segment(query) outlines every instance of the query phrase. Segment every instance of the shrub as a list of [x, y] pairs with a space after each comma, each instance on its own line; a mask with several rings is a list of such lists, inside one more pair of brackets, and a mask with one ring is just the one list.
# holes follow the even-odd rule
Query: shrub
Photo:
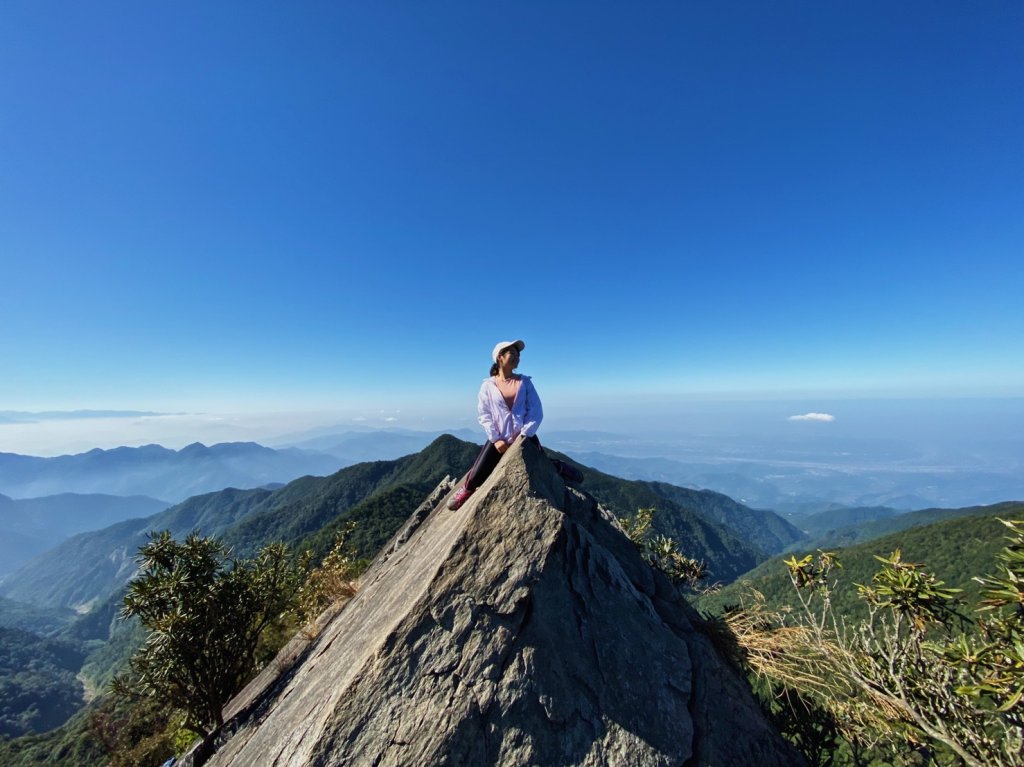
[[[921, 564], [905, 561], [898, 550], [887, 557], [876, 557], [881, 566], [869, 584], [857, 585], [858, 596], [868, 605], [868, 619], [847, 625], [835, 611], [831, 602], [841, 564], [829, 551], [786, 562], [801, 607], [794, 611], [772, 611], [758, 598], [725, 616], [748, 667], [770, 686], [777, 707], [787, 699], [800, 701], [804, 718], [818, 717], [821, 733], [833, 722], [845, 739], [848, 752], [863, 752], [865, 745], [883, 749], [901, 764], [943, 755], [947, 761], [978, 767], [1008, 767], [1024, 764], [1024, 715], [1020, 704], [1024, 693], [1024, 522], [1006, 522], [1009, 543], [999, 555], [996, 573], [977, 579], [984, 587], [981, 601], [966, 615], [957, 590], [948, 588]], [[790, 706], [789, 715], [800, 717], [801, 708]]]
[[166, 702], [166, 706], [186, 712], [185, 727], [204, 736], [223, 723], [221, 709], [256, 671], [256, 652], [261, 634], [271, 625], [285, 620], [302, 582], [306, 563], [292, 564], [287, 547], [282, 544], [267, 545], [254, 559], [234, 560], [220, 541], [192, 534], [179, 543], [167, 531], [153, 535], [137, 556], [142, 570], [130, 585], [124, 600], [123, 619], [137, 616], [149, 633], [146, 643], [131, 660], [131, 676], [116, 679], [115, 689], [134, 686]]

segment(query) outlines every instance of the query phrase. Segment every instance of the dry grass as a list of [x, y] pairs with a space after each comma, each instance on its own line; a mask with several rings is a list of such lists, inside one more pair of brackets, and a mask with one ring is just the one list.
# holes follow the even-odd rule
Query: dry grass
[[348, 536], [351, 532], [351, 526], [338, 534], [331, 550], [325, 557], [321, 564], [310, 572], [299, 593], [299, 614], [304, 626], [304, 632], [311, 640], [318, 632], [318, 619], [326, 609], [344, 604], [357, 593], [359, 585], [359, 569], [352, 552], [347, 543]]
[[722, 617], [740, 651], [744, 664], [756, 675], [772, 683], [775, 689], [791, 689], [811, 698], [832, 713], [839, 728], [848, 735], [861, 734], [866, 731], [890, 732], [897, 723], [906, 721], [907, 713], [886, 696], [872, 694], [852, 678], [851, 670], [855, 668], [856, 658], [837, 638], [819, 625], [809, 625], [792, 620], [789, 610], [769, 610], [761, 593], [752, 590], [751, 597], [742, 607]]

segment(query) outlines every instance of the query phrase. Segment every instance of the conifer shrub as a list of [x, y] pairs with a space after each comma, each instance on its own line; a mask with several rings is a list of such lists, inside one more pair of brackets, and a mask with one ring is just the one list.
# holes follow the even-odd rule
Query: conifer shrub
[[149, 637], [131, 661], [131, 674], [115, 679], [114, 691], [140, 690], [165, 702], [166, 707], [186, 712], [185, 727], [204, 736], [223, 724], [222, 708], [257, 671], [257, 651], [261, 635], [271, 626], [283, 622], [292, 609], [304, 578], [306, 562], [295, 564], [283, 543], [266, 546], [253, 559], [234, 559], [220, 541], [192, 534], [180, 543], [167, 531], [152, 535], [139, 553], [140, 572], [127, 589], [122, 618], [138, 617]]

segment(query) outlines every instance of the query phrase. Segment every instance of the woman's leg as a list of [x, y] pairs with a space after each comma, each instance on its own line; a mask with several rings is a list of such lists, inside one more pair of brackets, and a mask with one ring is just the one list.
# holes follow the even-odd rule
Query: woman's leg
[[467, 489], [471, 492], [476, 490], [488, 477], [500, 460], [501, 455], [493, 443], [487, 442], [483, 447], [472, 467], [467, 475], [466, 484]]
[[[467, 475], [464, 487], [468, 493], [472, 493], [485, 482], [499, 462], [502, 456], [492, 442], [487, 442], [482, 448]], [[583, 478], [581, 473], [573, 467], [558, 460], [553, 460], [556, 469], [563, 478], [574, 483], [582, 482]], [[531, 441], [543, 452], [538, 436], [534, 435], [526, 439]]]

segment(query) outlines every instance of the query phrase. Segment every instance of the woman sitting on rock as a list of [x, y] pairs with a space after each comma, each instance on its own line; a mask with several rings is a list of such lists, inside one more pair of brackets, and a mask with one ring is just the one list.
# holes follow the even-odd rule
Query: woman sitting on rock
[[[541, 401], [529, 376], [513, 373], [520, 361], [520, 353], [526, 346], [522, 340], [498, 342], [492, 352], [492, 364], [489, 377], [482, 382], [478, 398], [478, 419], [488, 438], [462, 485], [448, 502], [448, 509], [457, 510], [487, 478], [498, 463], [502, 455], [519, 436], [530, 439], [540, 446], [536, 433], [543, 418]], [[582, 474], [574, 468], [557, 460], [553, 462], [561, 477], [574, 482], [582, 482]]]

